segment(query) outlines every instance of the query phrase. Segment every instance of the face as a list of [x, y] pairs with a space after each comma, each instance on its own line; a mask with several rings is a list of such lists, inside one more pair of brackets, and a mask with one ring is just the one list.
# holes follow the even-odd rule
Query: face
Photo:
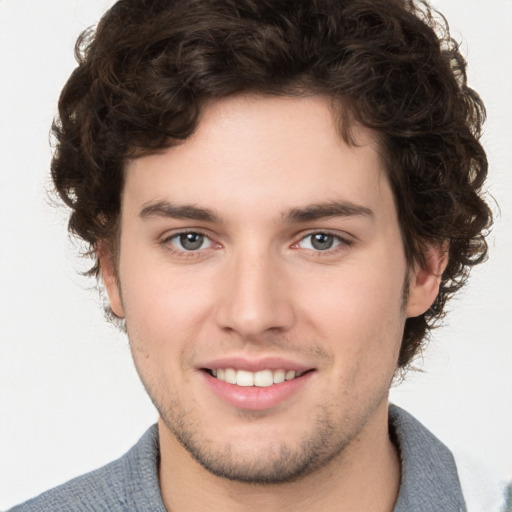
[[[291, 480], [328, 464], [363, 438], [377, 414], [386, 409], [388, 389], [394, 373], [406, 317], [421, 313], [433, 299], [424, 290], [423, 283], [406, 264], [393, 196], [371, 132], [354, 124], [355, 147], [342, 141], [326, 101], [319, 97], [295, 99], [240, 96], [216, 101], [206, 108], [196, 133], [182, 144], [154, 155], [136, 159], [127, 164], [125, 189], [123, 193], [117, 275], [107, 255], [100, 258], [113, 312], [124, 317], [137, 370], [161, 417], [161, 435], [175, 451], [181, 450], [214, 474], [241, 481], [276, 482]], [[404, 304], [404, 283], [409, 283], [409, 303]]]

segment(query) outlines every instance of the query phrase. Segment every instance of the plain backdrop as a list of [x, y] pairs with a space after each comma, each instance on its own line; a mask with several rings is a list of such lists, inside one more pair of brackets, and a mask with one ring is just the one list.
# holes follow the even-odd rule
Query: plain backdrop
[[[132, 365], [125, 337], [104, 321], [100, 299], [92, 281], [78, 275], [85, 268], [66, 232], [66, 210], [50, 205], [48, 169], [51, 156], [48, 135], [59, 92], [74, 67], [73, 44], [81, 30], [96, 22], [111, 2], [99, 0], [0, 0], [0, 510], [121, 456], [156, 419], [156, 413], [145, 394]], [[511, 165], [512, 158], [512, 0], [438, 0], [434, 2], [446, 16], [469, 61], [469, 83], [479, 91], [487, 105], [488, 118], [483, 139], [490, 161], [489, 192], [500, 205], [490, 243], [489, 262], [473, 272], [469, 287], [451, 304], [446, 326], [436, 331], [420, 365], [424, 371], [409, 375], [406, 381], [391, 391], [392, 400], [408, 409], [450, 446], [460, 448], [504, 475], [512, 476], [512, 193]]]

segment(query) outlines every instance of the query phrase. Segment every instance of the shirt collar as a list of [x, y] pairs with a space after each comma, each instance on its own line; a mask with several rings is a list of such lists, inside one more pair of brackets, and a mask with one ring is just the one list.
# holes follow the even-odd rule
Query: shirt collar
[[410, 414], [396, 406], [390, 404], [389, 415], [390, 434], [396, 443], [400, 455], [401, 465], [401, 485], [394, 512], [407, 512], [413, 510], [417, 512], [466, 512], [466, 507], [461, 488], [454, 459], [448, 448]]
[[[466, 512], [466, 507], [462, 493], [454, 459], [449, 449], [413, 417], [401, 408], [391, 404], [389, 410], [389, 421], [390, 433], [398, 448], [401, 462], [401, 484], [394, 512], [432, 512]], [[126, 489], [127, 506], [139, 510], [142, 503], [150, 503], [152, 512], [160, 511], [165, 512], [158, 483], [159, 447], [157, 425], [153, 425], [133, 448], [125, 459], [125, 472], [130, 475], [124, 482], [131, 482], [130, 489]]]

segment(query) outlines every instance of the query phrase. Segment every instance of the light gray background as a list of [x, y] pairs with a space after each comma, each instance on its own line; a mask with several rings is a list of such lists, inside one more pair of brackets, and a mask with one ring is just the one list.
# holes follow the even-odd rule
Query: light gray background
[[[93, 282], [76, 274], [85, 268], [66, 236], [66, 210], [52, 208], [46, 195], [50, 154], [48, 130], [55, 112], [58, 94], [74, 65], [72, 49], [79, 31], [96, 22], [110, 0], [0, 0], [0, 503], [0, 510], [118, 457], [132, 445], [157, 416], [134, 372], [125, 338], [105, 322]], [[436, 5], [445, 13], [468, 58], [470, 83], [481, 93], [489, 110], [484, 139], [491, 165], [490, 192], [502, 207], [490, 240], [491, 254], [489, 262], [473, 273], [471, 284], [452, 304], [447, 326], [437, 331], [422, 364], [424, 372], [412, 375], [392, 393], [392, 399], [410, 410], [450, 446], [460, 447], [504, 475], [512, 476], [512, 270], [512, 184], [511, 175], [512, 153], [512, 0], [436, 0]]]

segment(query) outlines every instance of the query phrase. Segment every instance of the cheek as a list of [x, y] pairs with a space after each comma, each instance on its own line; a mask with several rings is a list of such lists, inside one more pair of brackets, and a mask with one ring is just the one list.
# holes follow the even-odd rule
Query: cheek
[[374, 327], [378, 329], [391, 325], [397, 318], [402, 316], [402, 300], [405, 271], [403, 267], [392, 269], [381, 268], [377, 265], [348, 265], [342, 268], [331, 269], [323, 275], [317, 275], [314, 280], [309, 279], [303, 283], [299, 292], [304, 298], [304, 311], [315, 312], [317, 318], [327, 324], [342, 325], [347, 329], [352, 330], [357, 329], [370, 330]]
[[383, 371], [388, 372], [389, 368], [394, 368], [402, 338], [405, 319], [402, 304], [403, 287], [405, 276], [405, 262], [398, 253], [395, 261], [386, 261], [376, 258], [366, 261], [362, 258], [355, 262], [342, 268], [330, 269], [323, 275], [309, 281], [309, 286], [304, 285], [297, 294], [303, 297], [300, 314], [309, 324], [309, 328], [320, 335], [322, 339], [328, 341], [333, 351], [338, 354], [338, 360], [348, 373], [360, 365], [366, 372]]
[[[138, 256], [122, 263], [121, 270], [122, 293], [130, 344], [139, 373], [160, 375], [159, 379], [171, 379], [188, 365], [184, 355], [192, 353], [199, 339], [211, 339], [211, 313], [212, 307], [211, 292], [206, 285], [211, 281], [186, 267], [178, 268], [171, 268], [164, 262], [149, 257], [141, 252]], [[170, 368], [174, 368], [172, 372], [165, 371]]]
[[129, 280], [125, 280], [123, 290], [123, 298], [127, 320], [132, 326], [136, 327], [146, 340], [151, 341], [176, 342], [180, 337], [184, 337], [191, 326], [199, 321], [204, 308], [202, 292], [194, 288], [192, 283], [183, 283], [179, 277], [172, 279], [160, 273], [155, 280], [146, 274], [139, 279], [135, 276], [131, 276]]

